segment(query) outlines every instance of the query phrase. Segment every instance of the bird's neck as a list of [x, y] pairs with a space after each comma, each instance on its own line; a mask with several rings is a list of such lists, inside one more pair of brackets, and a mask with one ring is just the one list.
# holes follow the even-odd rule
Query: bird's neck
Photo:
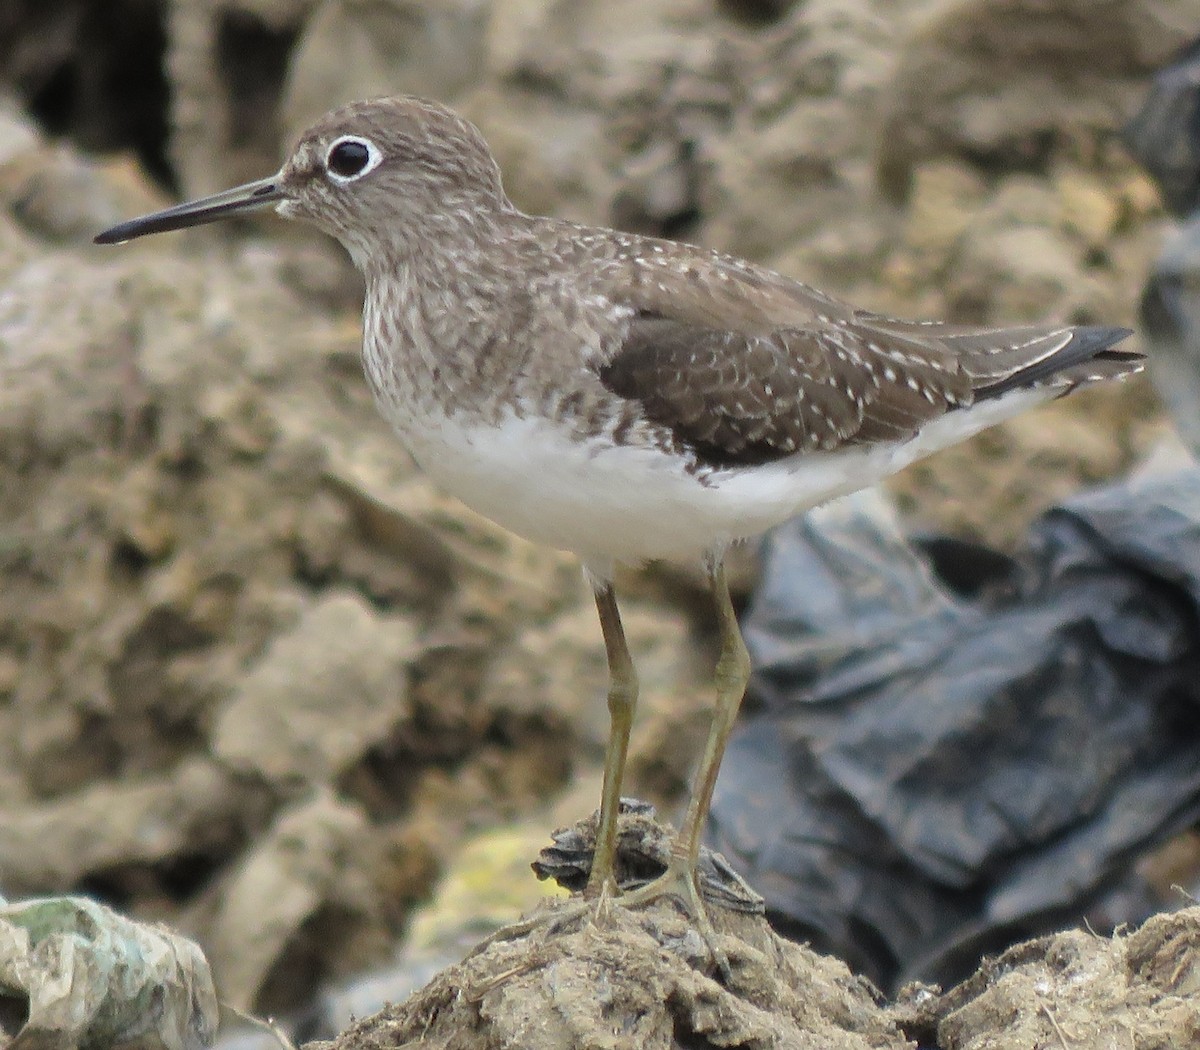
[[389, 223], [383, 243], [377, 241], [380, 230], [372, 231], [372, 245], [347, 245], [370, 290], [387, 288], [395, 296], [398, 286], [404, 299], [423, 295], [470, 294], [474, 287], [495, 282], [505, 271], [495, 263], [495, 243], [526, 218], [514, 209], [480, 208], [449, 209]]
[[380, 405], [405, 401], [417, 413], [432, 409], [451, 412], [457, 407], [467, 407], [487, 392], [477, 388], [480, 358], [495, 341], [503, 304], [512, 301], [514, 284], [521, 280], [514, 267], [503, 265], [494, 249], [497, 230], [483, 220], [468, 230], [443, 231], [417, 243], [408, 240], [390, 253], [374, 253], [363, 270], [367, 286], [364, 308], [364, 367]]
[[366, 280], [368, 302], [374, 301], [377, 309], [390, 315], [391, 322], [412, 337], [422, 336], [443, 343], [473, 318], [504, 302], [515, 276], [510, 268], [498, 263], [494, 248], [496, 233], [493, 224], [483, 218], [479, 222], [456, 229], [430, 228], [419, 234], [409, 231], [386, 252], [373, 252], [360, 267]]

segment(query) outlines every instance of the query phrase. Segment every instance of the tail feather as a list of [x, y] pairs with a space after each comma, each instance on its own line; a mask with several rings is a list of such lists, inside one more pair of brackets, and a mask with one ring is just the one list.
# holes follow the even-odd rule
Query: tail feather
[[1042, 386], [1062, 387], [1064, 393], [1086, 383], [1133, 374], [1142, 370], [1144, 357], [1141, 353], [1109, 349], [1133, 333], [1127, 328], [1103, 326], [1081, 326], [1051, 330], [1044, 333], [1043, 339], [1029, 341], [1023, 361], [1012, 361], [1011, 353], [1016, 347], [1006, 347], [1001, 350], [1009, 359], [1004, 370], [998, 376], [994, 367], [978, 366], [990, 356], [988, 351], [967, 353], [961, 358], [965, 370], [980, 382], [974, 389], [975, 402], [1000, 396], [1012, 390]]
[[1071, 367], [1054, 376], [1054, 385], [1064, 395], [1079, 387], [1140, 373], [1144, 367], [1144, 355], [1134, 352], [1107, 351], [1090, 360]]

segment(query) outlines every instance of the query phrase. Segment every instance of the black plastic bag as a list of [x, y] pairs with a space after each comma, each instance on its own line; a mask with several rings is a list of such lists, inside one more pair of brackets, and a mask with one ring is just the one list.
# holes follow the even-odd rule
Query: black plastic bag
[[766, 541], [763, 582], [743, 627], [757, 668], [744, 719], [731, 742], [717, 789], [708, 838], [766, 899], [768, 913], [781, 931], [839, 955], [886, 988], [912, 978], [951, 982], [973, 969], [981, 955], [1028, 936], [1087, 919], [1098, 927], [1139, 920], [1160, 904], [1131, 869], [1138, 856], [1200, 818], [1200, 469], [1194, 468], [1099, 490], [1049, 512], [1032, 528], [1026, 550], [1015, 560], [969, 544], [937, 540], [920, 552], [904, 542], [880, 499], [870, 494], [840, 502], [779, 529]]

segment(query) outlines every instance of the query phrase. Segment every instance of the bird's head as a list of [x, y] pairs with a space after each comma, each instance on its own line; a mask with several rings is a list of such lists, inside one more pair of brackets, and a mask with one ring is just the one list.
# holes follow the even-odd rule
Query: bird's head
[[340, 240], [359, 264], [385, 244], [435, 236], [439, 227], [473, 222], [492, 212], [511, 208], [502, 188], [499, 169], [478, 128], [442, 105], [414, 97], [395, 97], [352, 103], [330, 112], [303, 133], [281, 170], [273, 176], [125, 222], [96, 236], [97, 244], [119, 243], [148, 234], [177, 230], [273, 206], [281, 216], [311, 223]]

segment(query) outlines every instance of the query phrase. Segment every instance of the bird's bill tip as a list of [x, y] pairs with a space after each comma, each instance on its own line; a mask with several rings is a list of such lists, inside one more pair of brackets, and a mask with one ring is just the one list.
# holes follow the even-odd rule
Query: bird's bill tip
[[277, 175], [120, 223], [96, 235], [92, 242], [103, 245], [118, 244], [146, 235], [183, 229], [204, 224], [273, 205], [285, 199]]

